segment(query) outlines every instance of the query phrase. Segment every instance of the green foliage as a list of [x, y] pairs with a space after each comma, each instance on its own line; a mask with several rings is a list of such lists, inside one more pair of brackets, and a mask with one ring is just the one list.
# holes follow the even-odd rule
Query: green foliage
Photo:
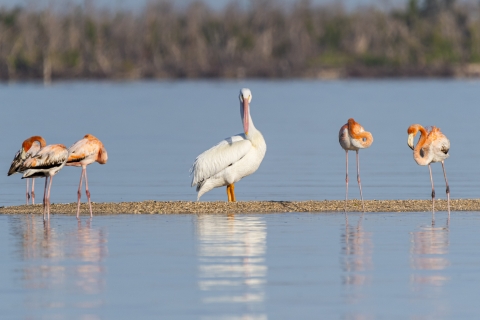
[[3, 25], [8, 28], [15, 26], [16, 22], [17, 22], [18, 16], [21, 12], [21, 8], [16, 8], [10, 11], [6, 11], [2, 10], [0, 13], [0, 20]]
[[64, 65], [70, 68], [73, 68], [78, 66], [80, 62], [80, 52], [77, 50], [69, 50], [65, 52], [62, 55], [61, 59]]
[[454, 63], [459, 61], [460, 57], [455, 53], [453, 44], [449, 40], [445, 38], [438, 32], [434, 31], [426, 40], [425, 44], [427, 49], [426, 58], [427, 62], [430, 63], [440, 62], [443, 63]]
[[360, 57], [360, 62], [364, 65], [368, 67], [378, 67], [393, 66], [397, 66], [399, 65], [398, 61], [395, 61], [390, 59], [385, 56], [375, 55], [367, 53]]
[[335, 17], [329, 21], [327, 21], [324, 27], [324, 35], [320, 39], [320, 44], [325, 46], [331, 50], [336, 50], [340, 49], [342, 40], [344, 36], [345, 30], [348, 25], [348, 21], [340, 16], [339, 17]]
[[249, 51], [250, 50], [254, 48], [255, 44], [255, 40], [253, 35], [248, 33], [244, 33], [246, 34], [239, 34], [237, 37], [238, 41], [238, 45], [241, 50]]
[[342, 52], [329, 50], [310, 60], [309, 62], [309, 66], [314, 67], [330, 67], [337, 68], [346, 66], [350, 65], [353, 61], [352, 57]]
[[95, 24], [91, 19], [87, 19], [85, 22], [85, 34], [87, 39], [90, 43], [95, 44], [97, 39], [97, 28]]

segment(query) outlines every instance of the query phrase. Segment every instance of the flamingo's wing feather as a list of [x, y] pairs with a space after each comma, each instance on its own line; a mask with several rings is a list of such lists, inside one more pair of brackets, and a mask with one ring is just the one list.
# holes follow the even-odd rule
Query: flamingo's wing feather
[[47, 169], [59, 166], [63, 164], [67, 160], [68, 156], [68, 150], [65, 146], [58, 144], [54, 145], [50, 145], [43, 148], [33, 156], [25, 160], [23, 164], [19, 170], [24, 171], [30, 169]]
[[218, 173], [239, 160], [245, 156], [251, 148], [252, 146], [251, 142], [245, 138], [245, 134], [239, 134], [223, 140], [219, 143], [201, 154], [197, 157], [192, 166], [191, 171], [193, 175], [192, 182], [192, 186], [196, 185]]
[[99, 150], [98, 144], [94, 143], [90, 140], [86, 139], [81, 139], [72, 145], [69, 149], [69, 155], [67, 163], [79, 162], [89, 157], [97, 155]]
[[19, 150], [15, 155], [13, 160], [12, 161], [10, 168], [8, 172], [8, 176], [12, 175], [12, 174], [20, 172], [18, 170], [21, 166], [25, 160], [25, 159], [22, 158], [21, 154], [21, 150]]

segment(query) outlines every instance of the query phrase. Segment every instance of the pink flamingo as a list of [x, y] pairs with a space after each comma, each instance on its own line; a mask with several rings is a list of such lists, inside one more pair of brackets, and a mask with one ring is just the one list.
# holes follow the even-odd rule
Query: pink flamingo
[[72, 145], [69, 149], [69, 156], [66, 165], [69, 166], [73, 166], [82, 167], [82, 171], [77, 195], [78, 195], [77, 212], [77, 217], [78, 219], [80, 210], [81, 190], [83, 177], [85, 177], [85, 189], [88, 201], [90, 212], [90, 216], [93, 217], [90, 195], [90, 192], [88, 188], [88, 182], [86, 168], [90, 163], [97, 162], [101, 164], [106, 164], [108, 157], [107, 152], [102, 142], [93, 135], [87, 134], [83, 138]]
[[357, 181], [359, 186], [362, 205], [363, 211], [365, 211], [362, 190], [360, 177], [359, 160], [359, 149], [367, 148], [370, 147], [373, 142], [373, 137], [371, 133], [364, 130], [364, 128], [352, 118], [350, 118], [347, 123], [341, 127], [339, 134], [339, 142], [341, 146], [346, 152], [346, 185], [345, 208], [345, 213], [347, 209], [348, 189], [348, 184], [349, 180], [348, 175], [348, 150], [356, 151], [357, 177]]
[[[46, 146], [46, 141], [40, 136], [32, 136], [24, 141], [20, 150], [16, 154], [11, 164], [11, 166], [8, 172], [8, 176], [17, 173], [21, 173], [19, 169], [25, 160], [31, 157], [37, 153], [40, 149]], [[32, 200], [32, 204], [35, 204], [35, 200], [34, 183], [36, 179], [32, 178], [31, 189], [31, 197], [29, 190], [29, 179], [26, 180], [26, 203], [28, 206], [30, 197]]]
[[[63, 144], [55, 144], [53, 145], [49, 145], [41, 149], [34, 155], [24, 161], [19, 170], [24, 173], [22, 178], [45, 177], [45, 182], [43, 204], [43, 217], [45, 221], [45, 213], [46, 211], [49, 220], [50, 208], [50, 194], [53, 176], [59, 172], [62, 169], [66, 162], [68, 157], [68, 150]], [[50, 178], [49, 185], [48, 182], [49, 177]], [[48, 185], [48, 191], [47, 188], [47, 183]]]
[[[450, 215], [450, 191], [448, 183], [444, 164], [444, 160], [449, 157], [450, 142], [446, 136], [441, 132], [439, 128], [432, 126], [428, 132], [422, 125], [414, 124], [408, 128], [408, 145], [413, 151], [414, 160], [416, 161], [418, 165], [428, 165], [429, 169], [432, 188], [432, 215], [435, 211], [434, 207], [435, 201], [435, 193], [431, 167], [430, 164], [433, 162], [441, 162], [443, 170], [446, 186], [448, 212]], [[414, 148], [414, 138], [420, 130], [420, 138], [416, 146]]]

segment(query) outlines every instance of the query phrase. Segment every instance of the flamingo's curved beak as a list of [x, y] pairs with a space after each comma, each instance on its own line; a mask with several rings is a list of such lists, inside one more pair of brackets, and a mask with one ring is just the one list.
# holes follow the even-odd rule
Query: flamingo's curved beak
[[243, 107], [244, 111], [243, 118], [244, 131], [246, 135], [248, 135], [249, 127], [249, 98], [247, 97], [243, 97]]
[[407, 144], [408, 142], [408, 146], [413, 150], [414, 150], [414, 139], [415, 135], [413, 134], [409, 134]]

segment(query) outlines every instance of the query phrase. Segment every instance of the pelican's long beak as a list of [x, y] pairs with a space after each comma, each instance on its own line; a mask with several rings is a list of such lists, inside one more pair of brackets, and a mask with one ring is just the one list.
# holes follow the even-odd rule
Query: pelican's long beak
[[246, 135], [248, 135], [249, 127], [249, 103], [248, 98], [243, 97], [243, 106], [244, 110], [243, 119], [244, 131]]
[[408, 142], [408, 146], [413, 150], [414, 150], [414, 136], [415, 138], [414, 134], [409, 134], [407, 144]]

